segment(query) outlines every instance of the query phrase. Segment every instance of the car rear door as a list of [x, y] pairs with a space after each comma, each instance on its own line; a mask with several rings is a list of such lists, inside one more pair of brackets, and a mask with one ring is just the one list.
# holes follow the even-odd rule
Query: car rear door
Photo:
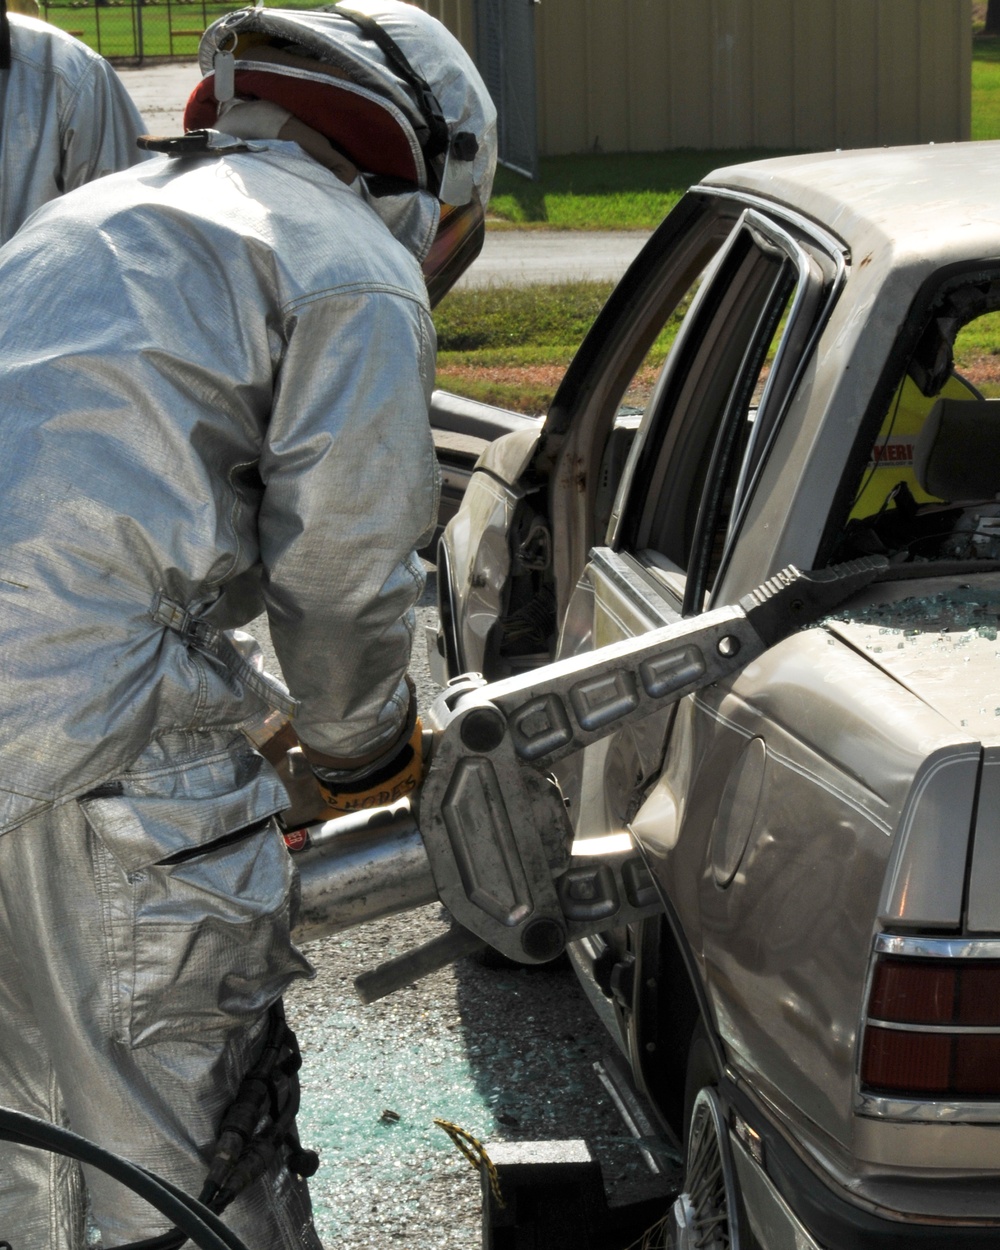
[[[593, 546], [564, 615], [559, 654], [576, 654], [704, 610], [740, 536], [745, 510], [783, 414], [842, 278], [843, 262], [836, 250], [750, 206], [746, 208], [695, 294], [674, 345], [658, 379], [628, 458], [605, 543]], [[590, 750], [577, 768], [588, 801], [581, 803], [581, 832], [619, 826], [663, 757], [664, 724], [644, 726], [640, 738], [630, 730]]]
[[[576, 654], [654, 629], [706, 609], [740, 539], [748, 505], [782, 419], [844, 278], [844, 257], [832, 241], [755, 206], [747, 206], [700, 284], [658, 380], [628, 458], [604, 543], [593, 546], [567, 607], [560, 639], [560, 655]], [[559, 774], [580, 838], [630, 826], [683, 914], [681, 920], [697, 961], [704, 957], [700, 891], [714, 884], [704, 874], [715, 816], [698, 817], [699, 807], [717, 812], [722, 791], [752, 814], [756, 795], [743, 802], [761, 779], [763, 747], [755, 732], [715, 714], [713, 703], [723, 698], [729, 683], [722, 683], [602, 742], [564, 763]], [[629, 1039], [637, 1072], [664, 1059], [648, 1056], [634, 1028]], [[600, 955], [600, 942], [576, 955], [577, 965]], [[650, 838], [633, 821], [643, 816]]]

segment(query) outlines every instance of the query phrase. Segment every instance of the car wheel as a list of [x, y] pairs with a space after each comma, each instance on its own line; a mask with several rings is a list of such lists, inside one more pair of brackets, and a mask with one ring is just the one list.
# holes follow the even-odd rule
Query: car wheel
[[675, 1201], [670, 1214], [667, 1246], [672, 1250], [741, 1250], [738, 1214], [739, 1198], [721, 1105], [716, 1090], [704, 1086], [696, 1096], [688, 1131], [684, 1189]]
[[711, 1081], [708, 1041], [698, 1029], [692, 1041], [688, 1067], [688, 1088], [684, 1185], [667, 1218], [666, 1250], [752, 1250], [754, 1240], [743, 1232], [743, 1206], [733, 1162], [722, 1103]]

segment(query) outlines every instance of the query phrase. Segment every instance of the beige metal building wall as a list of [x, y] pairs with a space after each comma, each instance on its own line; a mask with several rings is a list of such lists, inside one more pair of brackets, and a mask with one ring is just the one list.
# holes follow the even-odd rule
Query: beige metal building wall
[[971, 0], [543, 0], [537, 9], [540, 148], [547, 155], [586, 151], [650, 151], [677, 148], [824, 148], [967, 139], [971, 105]]
[[[547, 156], [585, 151], [654, 151], [675, 148], [730, 148], [761, 147], [814, 149], [967, 139], [971, 107], [971, 0], [541, 0], [536, 9], [540, 154]], [[472, 0], [419, 0], [423, 7], [444, 21], [474, 55]]]
[[450, 31], [457, 37], [469, 53], [475, 58], [474, 20], [472, 0], [415, 0], [419, 6], [445, 24]]

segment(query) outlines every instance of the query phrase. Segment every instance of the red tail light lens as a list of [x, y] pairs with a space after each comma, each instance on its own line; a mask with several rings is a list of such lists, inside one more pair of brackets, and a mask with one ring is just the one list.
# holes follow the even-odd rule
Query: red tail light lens
[[983, 960], [923, 959], [881, 956], [876, 964], [869, 1005], [869, 1017], [898, 1023], [939, 1025], [956, 1024], [969, 1027], [1000, 1027], [1000, 961]]
[[861, 1079], [866, 1092], [901, 1097], [1000, 1097], [1000, 1035], [961, 1035], [903, 1032], [869, 1025], [865, 1034]]
[[875, 968], [862, 1051], [861, 1080], [864, 1091], [883, 1096], [933, 1098], [951, 1097], [1000, 1098], [1000, 1030], [1000, 1005], [1000, 960], [925, 959], [878, 956]]

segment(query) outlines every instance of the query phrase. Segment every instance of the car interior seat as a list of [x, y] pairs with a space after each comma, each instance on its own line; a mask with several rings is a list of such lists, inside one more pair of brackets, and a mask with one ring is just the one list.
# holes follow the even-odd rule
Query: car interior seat
[[913, 471], [918, 483], [928, 495], [951, 502], [962, 502], [994, 499], [1000, 492], [1000, 399], [963, 399], [939, 398], [932, 408], [913, 445]]

